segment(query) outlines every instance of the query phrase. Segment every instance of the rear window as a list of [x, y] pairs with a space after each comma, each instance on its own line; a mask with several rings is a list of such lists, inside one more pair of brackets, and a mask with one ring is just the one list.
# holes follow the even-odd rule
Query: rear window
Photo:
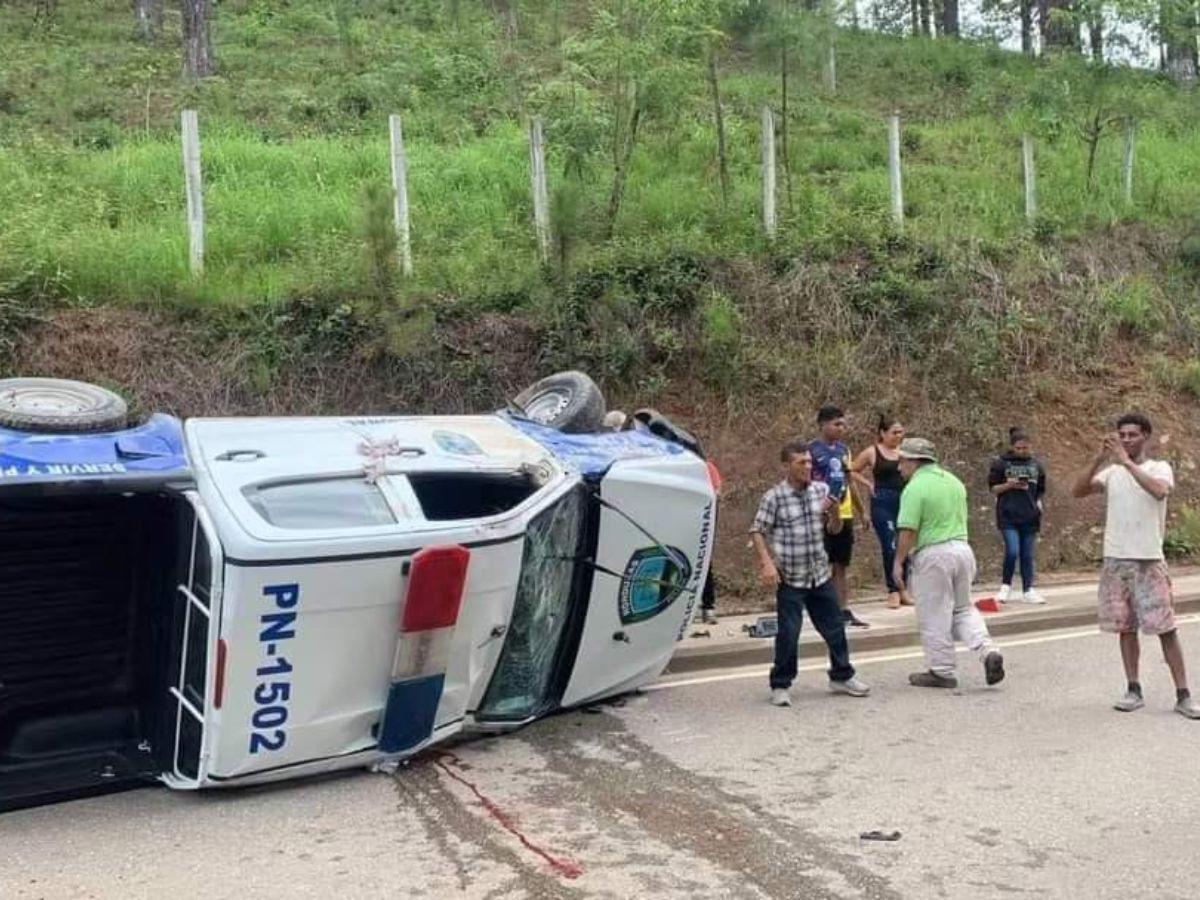
[[249, 503], [264, 520], [277, 527], [288, 529], [316, 529], [377, 526], [396, 524], [396, 519], [379, 488], [359, 477], [343, 479], [330, 479], [280, 483], [247, 488], [244, 493]]

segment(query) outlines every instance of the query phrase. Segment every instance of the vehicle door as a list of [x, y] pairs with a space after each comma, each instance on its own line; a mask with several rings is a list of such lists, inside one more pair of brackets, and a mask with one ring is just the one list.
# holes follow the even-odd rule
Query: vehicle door
[[600, 482], [598, 531], [593, 580], [582, 634], [562, 703], [567, 706], [624, 691], [657, 677], [666, 665], [699, 600], [710, 561], [714, 525], [715, 501], [704, 462], [691, 454], [616, 462]]

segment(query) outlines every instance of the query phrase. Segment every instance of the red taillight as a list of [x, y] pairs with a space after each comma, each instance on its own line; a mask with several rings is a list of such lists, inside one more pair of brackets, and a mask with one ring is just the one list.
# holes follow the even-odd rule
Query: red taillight
[[217, 645], [213, 705], [215, 709], [220, 709], [222, 704], [225, 679], [226, 656], [227, 652], [226, 644], [223, 639], [219, 639]]
[[456, 623], [463, 594], [470, 552], [461, 545], [426, 548], [418, 552], [412, 560], [401, 628], [402, 632], [418, 632], [449, 627]]
[[723, 481], [721, 474], [715, 464], [710, 459], [706, 463], [710, 483], [715, 494], [720, 494]]

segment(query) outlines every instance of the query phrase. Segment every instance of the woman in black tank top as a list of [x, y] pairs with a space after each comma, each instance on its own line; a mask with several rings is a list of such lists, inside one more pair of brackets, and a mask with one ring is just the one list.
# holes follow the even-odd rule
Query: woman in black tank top
[[899, 446], [905, 435], [905, 428], [891, 416], [881, 416], [878, 425], [878, 440], [874, 445], [862, 451], [852, 464], [852, 475], [868, 492], [871, 499], [871, 521], [879, 541], [888, 595], [888, 607], [894, 609], [913, 603], [907, 592], [907, 563], [905, 573], [905, 584], [897, 584], [892, 573], [897, 541], [896, 521], [898, 516], [901, 492], [904, 483], [899, 470]]

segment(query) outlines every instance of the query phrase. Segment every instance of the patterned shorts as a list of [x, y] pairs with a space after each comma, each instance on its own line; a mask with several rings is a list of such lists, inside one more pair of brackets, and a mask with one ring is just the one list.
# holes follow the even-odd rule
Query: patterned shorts
[[1139, 627], [1144, 634], [1159, 635], [1170, 632], [1176, 628], [1172, 587], [1166, 563], [1158, 560], [1134, 560], [1105, 557], [1099, 577], [1099, 626], [1102, 631], [1120, 633], [1136, 632]]

